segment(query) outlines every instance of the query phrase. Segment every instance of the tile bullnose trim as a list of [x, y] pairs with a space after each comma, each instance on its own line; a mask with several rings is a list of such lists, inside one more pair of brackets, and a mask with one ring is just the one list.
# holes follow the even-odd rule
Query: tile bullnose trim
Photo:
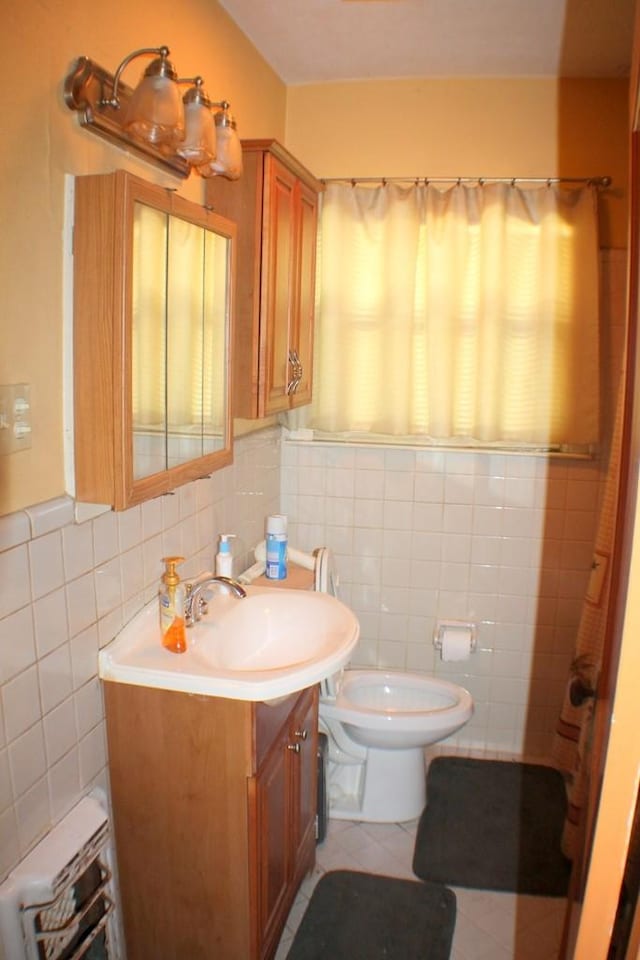
[[74, 520], [74, 500], [67, 496], [62, 496], [26, 508], [25, 512], [30, 520], [31, 530], [31, 537], [35, 538], [62, 528]]
[[31, 539], [31, 528], [30, 519], [25, 511], [20, 511], [0, 517], [0, 553], [25, 543]]
[[108, 505], [80, 502], [74, 502], [74, 522], [79, 525], [94, 519], [102, 514], [110, 512], [112, 508]]

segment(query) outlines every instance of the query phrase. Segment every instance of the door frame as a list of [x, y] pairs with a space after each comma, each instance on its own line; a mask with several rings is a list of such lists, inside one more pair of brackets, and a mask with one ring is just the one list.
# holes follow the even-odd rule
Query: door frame
[[[635, 388], [640, 382], [640, 347], [638, 343], [640, 262], [640, 18], [636, 15], [632, 74], [630, 86], [630, 182], [629, 247], [626, 378], [620, 488], [607, 640], [612, 650], [610, 665], [601, 680], [595, 718], [594, 741], [603, 745], [603, 762], [593, 770], [592, 796], [598, 798], [592, 828], [587, 834], [586, 841], [590, 846], [585, 855], [588, 866], [581, 909], [576, 919], [575, 942], [572, 960], [606, 960], [618, 906], [636, 805], [640, 775], [640, 699], [637, 694], [640, 676], [640, 396]], [[635, 960], [630, 951], [626, 960]]]

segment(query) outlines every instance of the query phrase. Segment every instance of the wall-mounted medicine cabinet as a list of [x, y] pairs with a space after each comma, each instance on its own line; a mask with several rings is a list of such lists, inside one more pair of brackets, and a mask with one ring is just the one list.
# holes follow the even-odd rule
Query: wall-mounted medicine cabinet
[[74, 264], [74, 376], [76, 500], [107, 504], [119, 511], [168, 491], [232, 462], [232, 438], [230, 405], [231, 333], [236, 228], [234, 223], [162, 187], [148, 183], [122, 170], [112, 174], [78, 177], [75, 183]]

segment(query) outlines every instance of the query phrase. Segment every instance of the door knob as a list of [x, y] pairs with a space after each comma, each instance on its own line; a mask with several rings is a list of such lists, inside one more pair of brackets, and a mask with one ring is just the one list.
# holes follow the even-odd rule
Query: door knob
[[287, 749], [299, 755], [301, 748], [299, 743], [295, 743], [293, 744], [289, 743], [288, 745], [287, 743]]
[[572, 706], [576, 707], [580, 706], [588, 699], [595, 698], [597, 692], [586, 684], [579, 678], [572, 679], [569, 690], [569, 698]]

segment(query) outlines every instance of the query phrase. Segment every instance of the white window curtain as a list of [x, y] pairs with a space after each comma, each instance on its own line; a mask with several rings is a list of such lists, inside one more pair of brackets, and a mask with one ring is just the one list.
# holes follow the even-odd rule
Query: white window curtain
[[595, 444], [598, 437], [598, 252], [596, 188], [569, 189], [554, 185], [526, 188], [516, 183], [456, 184], [446, 188], [433, 184], [406, 185], [391, 182], [378, 186], [329, 183], [322, 202], [315, 357], [314, 401], [308, 425], [319, 431], [355, 437], [376, 435], [444, 443], [562, 446]]

